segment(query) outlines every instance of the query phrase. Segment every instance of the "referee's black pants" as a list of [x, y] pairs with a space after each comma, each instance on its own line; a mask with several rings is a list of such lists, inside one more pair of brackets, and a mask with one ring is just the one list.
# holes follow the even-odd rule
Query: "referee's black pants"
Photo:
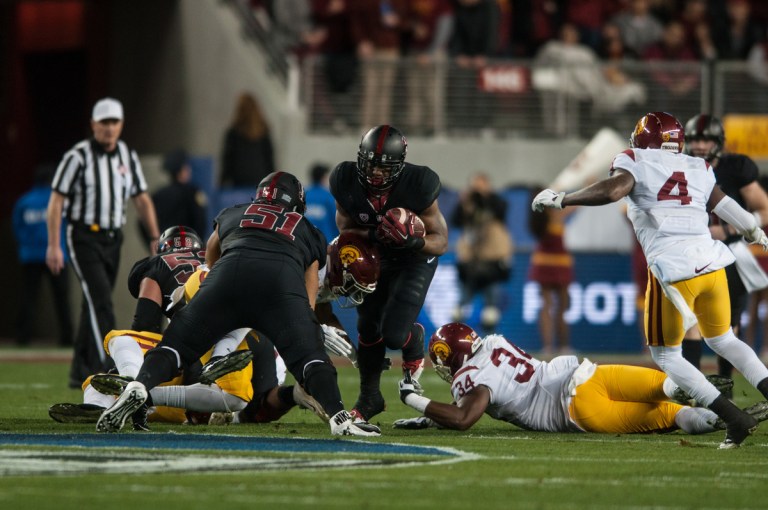
[[83, 294], [80, 322], [77, 334], [74, 341], [74, 349], [69, 382], [70, 387], [77, 387], [90, 375], [105, 371], [115, 365], [106, 354], [103, 345], [103, 339], [108, 332], [115, 328], [115, 319], [112, 296], [119, 268], [120, 254], [123, 236], [121, 230], [101, 230], [96, 232], [90, 231], [87, 227], [76, 224], [67, 226], [67, 242], [71, 263], [79, 280]]

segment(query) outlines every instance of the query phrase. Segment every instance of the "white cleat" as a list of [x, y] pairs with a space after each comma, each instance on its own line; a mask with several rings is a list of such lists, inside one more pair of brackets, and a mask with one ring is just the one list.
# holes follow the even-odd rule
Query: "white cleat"
[[122, 429], [127, 419], [144, 404], [148, 397], [148, 393], [144, 385], [136, 381], [129, 382], [123, 392], [111, 407], [104, 411], [99, 418], [95, 429], [99, 432], [116, 432]]
[[380, 427], [364, 422], [355, 422], [349, 412], [342, 410], [335, 414], [330, 420], [331, 431], [332, 435], [340, 435], [349, 436], [347, 435], [359, 436], [376, 437], [381, 435]]

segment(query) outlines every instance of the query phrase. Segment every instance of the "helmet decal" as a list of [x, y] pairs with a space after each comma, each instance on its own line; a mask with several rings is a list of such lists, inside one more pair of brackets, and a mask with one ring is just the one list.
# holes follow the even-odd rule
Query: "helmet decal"
[[344, 267], [346, 267], [354, 263], [362, 257], [362, 253], [356, 246], [348, 244], [343, 246], [339, 250], [339, 257]]
[[443, 362], [446, 362], [450, 356], [452, 352], [450, 347], [445, 341], [439, 340], [434, 342], [430, 349], [435, 355], [439, 359]]

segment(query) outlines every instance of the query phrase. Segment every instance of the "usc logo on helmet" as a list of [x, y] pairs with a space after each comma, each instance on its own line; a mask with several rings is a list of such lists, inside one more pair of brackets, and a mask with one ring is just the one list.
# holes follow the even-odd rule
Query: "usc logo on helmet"
[[636, 125], [635, 132], [636, 135], [639, 135], [645, 130], [647, 122], [647, 116], [643, 116], [638, 122]]
[[434, 342], [431, 347], [431, 351], [433, 352], [435, 356], [443, 362], [446, 362], [451, 355], [452, 351], [449, 345], [445, 342], [440, 340]]
[[344, 245], [339, 251], [339, 257], [344, 267], [346, 267], [354, 263], [362, 257], [362, 253], [356, 246], [352, 245]]
[[669, 142], [670, 138], [670, 133], [666, 132], [662, 133], [662, 141], [665, 142]]

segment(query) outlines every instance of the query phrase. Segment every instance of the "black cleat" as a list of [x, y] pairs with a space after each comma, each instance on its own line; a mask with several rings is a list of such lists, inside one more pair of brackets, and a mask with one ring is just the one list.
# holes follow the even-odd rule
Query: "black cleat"
[[370, 421], [373, 417], [387, 409], [384, 398], [380, 391], [376, 393], [372, 394], [360, 395], [351, 412], [350, 412], [354, 418], [364, 422]]
[[151, 431], [148, 423], [148, 417], [149, 407], [145, 402], [133, 413], [131, 417], [134, 431]]
[[125, 388], [134, 378], [117, 374], [96, 374], [91, 379], [90, 385], [99, 392], [106, 395], [118, 396], [123, 392]]
[[751, 416], [746, 415], [737, 423], [727, 425], [726, 430], [726, 436], [723, 442], [719, 445], [719, 449], [731, 449], [738, 448], [744, 440], [758, 428], [758, 420]]
[[248, 350], [236, 350], [224, 356], [213, 358], [203, 366], [200, 376], [200, 383], [208, 385], [212, 384], [218, 379], [230, 373], [244, 369], [251, 361], [253, 357], [252, 351]]
[[[760, 401], [742, 410], [757, 421], [759, 423], [768, 420], [768, 401]], [[714, 422], [714, 427], [720, 430], [726, 430], [726, 424], [720, 417]]]
[[58, 403], [50, 406], [48, 410], [49, 416], [54, 420], [60, 423], [96, 423], [101, 415], [106, 408], [92, 404]]

